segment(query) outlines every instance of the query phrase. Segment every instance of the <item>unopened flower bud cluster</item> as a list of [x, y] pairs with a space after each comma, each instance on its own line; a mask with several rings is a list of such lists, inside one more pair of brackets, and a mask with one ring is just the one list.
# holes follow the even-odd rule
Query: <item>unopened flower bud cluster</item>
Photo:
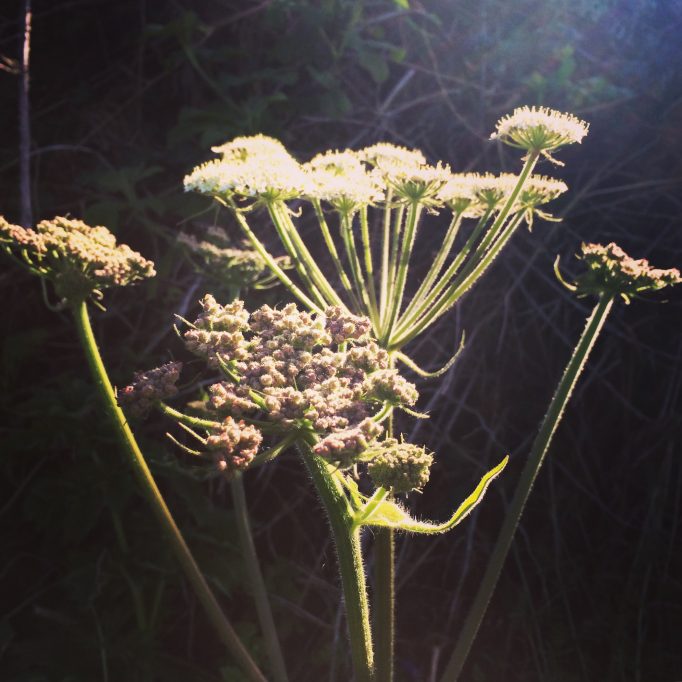
[[254, 459], [262, 442], [263, 435], [255, 426], [247, 424], [242, 420], [236, 421], [229, 415], [222, 422], [219, 428], [212, 430], [206, 441], [206, 446], [216, 465], [219, 470], [229, 474], [245, 470]]
[[329, 308], [323, 316], [298, 310], [293, 303], [280, 309], [264, 306], [249, 315], [239, 300], [223, 307], [209, 294], [202, 301], [202, 313], [184, 336], [187, 348], [207, 361], [211, 367], [227, 368], [230, 376], [208, 387], [210, 408], [221, 418], [228, 415], [239, 418], [266, 420], [283, 431], [299, 428], [312, 430], [322, 438], [318, 453], [333, 461], [347, 463], [381, 433], [382, 427], [371, 420], [379, 402], [400, 406], [413, 405], [418, 397], [417, 390], [394, 369], [388, 369], [388, 353], [368, 338], [369, 321], [336, 308]]
[[372, 445], [364, 454], [362, 458], [368, 460], [368, 472], [374, 483], [387, 489], [396, 494], [405, 493], [421, 489], [428, 483], [433, 456], [422, 447], [408, 443], [402, 443], [393, 438], [389, 438]]
[[[239, 247], [234, 246], [225, 231], [217, 227], [211, 227], [202, 239], [190, 234], [182, 233], [178, 236], [178, 242], [187, 249], [190, 254], [201, 260], [202, 270], [225, 284], [244, 288], [249, 287], [270, 276], [266, 263], [259, 253], [252, 248], [249, 243], [245, 242]], [[280, 268], [285, 269], [290, 267], [289, 259], [285, 257], [279, 257], [275, 259]]]
[[100, 226], [92, 227], [81, 221], [60, 217], [38, 223], [35, 230], [10, 224], [0, 216], [0, 242], [11, 252], [24, 259], [37, 273], [49, 278], [53, 283], [60, 298], [72, 304], [85, 299], [96, 290], [114, 286], [124, 286], [155, 275], [153, 263], [123, 244], [117, 244], [114, 236], [107, 228]]
[[183, 366], [181, 362], [169, 362], [157, 368], [143, 372], [135, 372], [133, 383], [118, 391], [117, 397], [120, 404], [136, 417], [146, 417], [158, 401], [164, 400], [174, 397], [178, 392], [176, 385]]
[[617, 295], [631, 296], [640, 293], [661, 289], [667, 286], [682, 283], [682, 277], [678, 269], [661, 269], [653, 268], [646, 259], [633, 259], [615, 243], [604, 245], [590, 243], [582, 244], [580, 257], [588, 267], [588, 271], [576, 282], [578, 295], [606, 293]]

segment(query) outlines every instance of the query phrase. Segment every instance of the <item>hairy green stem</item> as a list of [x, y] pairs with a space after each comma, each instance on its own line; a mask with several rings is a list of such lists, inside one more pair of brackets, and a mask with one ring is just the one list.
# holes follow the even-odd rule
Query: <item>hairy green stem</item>
[[278, 682], [288, 682], [286, 669], [267, 593], [265, 582], [260, 567], [251, 528], [243, 483], [241, 474], [237, 474], [230, 480], [230, 484], [242, 551], [247, 573], [247, 577], [254, 599], [260, 625], [262, 630], [274, 680]]
[[350, 297], [356, 311], [359, 312], [361, 308], [349, 278], [342, 264], [328, 224], [323, 213], [320, 201], [317, 199], [313, 199], [312, 204], [326, 245], [336, 269], [342, 285]]
[[374, 640], [376, 648], [376, 671], [375, 678], [376, 682], [392, 682], [394, 669], [395, 613], [395, 531], [390, 528], [375, 528], [374, 551], [374, 598], [373, 603], [374, 615], [373, 619], [374, 633]]
[[345, 309], [345, 305], [315, 261], [312, 255], [305, 244], [291, 218], [289, 210], [284, 202], [279, 202], [277, 209], [278, 214], [289, 237], [298, 257], [304, 265], [312, 280], [320, 290], [328, 305], [338, 305]]
[[390, 346], [391, 350], [399, 349], [420, 334], [453, 306], [478, 280], [499, 254], [511, 237], [523, 218], [522, 212], [513, 216], [497, 240], [473, 269], [464, 279], [458, 277], [431, 307], [425, 315], [412, 325], [412, 327], [401, 334], [397, 334]]
[[432, 265], [422, 283], [419, 287], [414, 296], [410, 305], [417, 305], [421, 302], [440, 273], [447, 258], [458, 233], [462, 220], [462, 212], [454, 213], [444, 239], [443, 243], [437, 253]]
[[368, 290], [372, 318], [376, 323], [375, 333], [379, 334], [380, 316], [374, 276], [374, 271], [368, 222], [368, 206], [363, 206], [360, 210], [360, 222], [364, 256], [365, 268], [367, 274]]
[[408, 210], [404, 235], [401, 244], [400, 254], [396, 271], [395, 286], [393, 290], [388, 312], [382, 332], [382, 344], [387, 346], [387, 341], [391, 338], [395, 322], [401, 307], [409, 266], [409, 262], [415, 240], [419, 219], [423, 206], [417, 201], [410, 203]]
[[603, 294], [587, 320], [586, 325], [561, 378], [531, 449], [529, 458], [524, 468], [500, 533], [472, 606], [467, 616], [453, 653], [440, 682], [457, 682], [497, 583], [530, 492], [550, 445], [554, 434], [580, 375], [613, 304], [613, 296]]
[[121, 446], [129, 459], [138, 482], [185, 574], [221, 639], [251, 681], [266, 682], [265, 678], [241, 642], [222, 610], [216, 598], [196, 563], [160, 492], [135, 439], [124, 414], [117, 404], [115, 394], [104, 365], [92, 330], [86, 303], [81, 301], [73, 310], [81, 342], [92, 374], [102, 398], [104, 408], [115, 430]]
[[[384, 528], [376, 527], [374, 531], [374, 551], [373, 632], [376, 649], [376, 682], [392, 682], [394, 672], [395, 640], [395, 531], [390, 528]], [[392, 411], [388, 417], [386, 426], [385, 437], [390, 438], [394, 436], [394, 415]], [[395, 367], [396, 361], [395, 355], [391, 355], [389, 361], [391, 368]], [[365, 518], [370, 518], [368, 513]]]
[[396, 287], [396, 276], [399, 250], [405, 212], [405, 205], [401, 203], [395, 208], [391, 233], [390, 244], [390, 253], [388, 262], [387, 277], [387, 293], [386, 304], [383, 318], [381, 321], [382, 330], [386, 328], [388, 317], [390, 313], [391, 305], [395, 297]]
[[176, 420], [181, 423], [191, 427], [203, 428], [208, 430], [220, 428], [221, 423], [217, 421], [204, 419], [188, 415], [181, 412], [160, 401], [157, 404], [158, 409], [167, 416]]
[[255, 234], [251, 229], [242, 212], [232, 203], [227, 203], [218, 197], [215, 198], [230, 210], [241, 228], [255, 249], [263, 259], [271, 271], [290, 292], [309, 309], [320, 313], [323, 310], [301, 290], [286, 274], [279, 266], [275, 260]]
[[290, 257], [295, 268], [304, 284], [307, 291], [320, 306], [323, 311], [328, 304], [323, 295], [314, 282], [312, 275], [307, 267], [305, 262], [296, 248], [293, 242], [292, 236], [283, 221], [280, 209], [275, 203], [268, 203], [267, 208], [268, 212], [282, 244]]
[[300, 447], [303, 460], [327, 513], [336, 549], [342, 586], [350, 644], [356, 682], [373, 682], [373, 653], [365, 573], [360, 542], [360, 529], [353, 527], [353, 513], [342, 485], [330, 470], [330, 465], [312, 452], [310, 446], [312, 442], [308, 441]]
[[359, 312], [370, 318], [375, 329], [378, 327], [378, 320], [375, 315], [369, 299], [368, 288], [367, 288], [355, 242], [353, 231], [353, 216], [347, 212], [340, 214], [340, 227], [345, 248], [349, 262], [354, 283], [358, 298], [365, 308]]
[[379, 304], [380, 312], [380, 324], [383, 325], [387, 309], [389, 280], [388, 282], [389, 269], [391, 221], [392, 209], [392, 189], [389, 187], [386, 194], [382, 226], [382, 239], [381, 260], [380, 283], [380, 300]]
[[[395, 326], [394, 337], [398, 337], [404, 332], [409, 330], [425, 313], [457, 273], [474, 246], [490, 217], [490, 211], [486, 211], [479, 220], [462, 248], [430, 291], [424, 291], [421, 297], [417, 293], [398, 322]], [[390, 339], [389, 344], [394, 340]]]

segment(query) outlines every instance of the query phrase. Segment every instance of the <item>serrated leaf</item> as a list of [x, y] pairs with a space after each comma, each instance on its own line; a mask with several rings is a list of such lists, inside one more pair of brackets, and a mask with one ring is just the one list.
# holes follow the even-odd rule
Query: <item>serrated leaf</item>
[[386, 527], [407, 532], [426, 534], [437, 534], [447, 532], [461, 522], [482, 500], [489, 485], [502, 471], [508, 462], [509, 457], [507, 455], [499, 464], [484, 475], [475, 489], [456, 510], [450, 519], [441, 524], [427, 521], [420, 521], [413, 518], [396, 502], [389, 500], [383, 501], [372, 514], [369, 520], [359, 525]]

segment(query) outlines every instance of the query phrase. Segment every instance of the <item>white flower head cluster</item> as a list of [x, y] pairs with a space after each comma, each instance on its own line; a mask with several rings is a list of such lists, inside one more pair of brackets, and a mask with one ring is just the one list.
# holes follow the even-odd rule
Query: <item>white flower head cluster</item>
[[[569, 189], [566, 183], [560, 180], [540, 175], [532, 175], [526, 180], [518, 198], [518, 204], [524, 209], [533, 209], [540, 205], [547, 203], [555, 199]], [[509, 174], [509, 180], [510, 184], [518, 180], [517, 176]]]
[[393, 200], [418, 203], [428, 206], [442, 205], [437, 196], [439, 191], [449, 180], [451, 176], [450, 167], [439, 162], [436, 166], [428, 165], [422, 152], [386, 143], [379, 143], [355, 152], [356, 156], [370, 167], [386, 188], [392, 192]]
[[[439, 198], [453, 210], [463, 212], [464, 217], [479, 217], [487, 211], [494, 211], [500, 209], [518, 185], [519, 176], [509, 173], [494, 174], [464, 173], [452, 175], [450, 181], [439, 191]], [[525, 182], [513, 207], [514, 211], [532, 211], [538, 206], [553, 200], [568, 189], [563, 181], [538, 175], [531, 175]]]
[[475, 196], [475, 201], [471, 210], [477, 210], [479, 215], [487, 211], [493, 211], [501, 208], [515, 185], [515, 182], [510, 185], [509, 176], [517, 179], [516, 176], [497, 175], [490, 173], [472, 173], [467, 174], [469, 183]]
[[436, 166], [426, 164], [409, 166], [402, 164], [383, 164], [376, 168], [383, 176], [388, 185], [392, 190], [396, 200], [411, 203], [418, 203], [430, 207], [436, 207], [441, 205], [438, 196], [440, 191], [450, 179], [452, 174], [449, 166], [438, 162]]
[[241, 137], [212, 149], [222, 154], [222, 158], [207, 162], [197, 167], [184, 178], [185, 190], [231, 199], [252, 199], [258, 202], [284, 201], [302, 196], [309, 190], [309, 180], [300, 165], [277, 140], [261, 135], [251, 137]]
[[451, 175], [449, 179], [441, 188], [438, 192], [438, 199], [456, 213], [461, 213], [465, 217], [479, 217], [483, 212], [483, 204], [478, 200], [479, 174], [473, 173], [458, 173]]
[[369, 173], [356, 154], [350, 151], [328, 151], [316, 156], [303, 166], [310, 182], [307, 196], [312, 199], [328, 202], [337, 210], [343, 213], [353, 213], [361, 207], [375, 203], [384, 198], [384, 193], [373, 174]]
[[244, 162], [254, 158], [259, 159], [275, 158], [286, 159], [292, 158], [282, 143], [278, 140], [274, 138], [260, 134], [252, 136], [240, 136], [230, 141], [217, 146], [211, 147], [211, 151], [222, 155], [223, 160], [236, 161], [240, 161]]
[[381, 142], [365, 148], [356, 152], [358, 158], [372, 167], [389, 167], [404, 166], [409, 168], [426, 164], [426, 159], [421, 151], [406, 148], [389, 143]]
[[505, 116], [498, 121], [495, 132], [491, 135], [491, 139], [498, 139], [507, 144], [533, 152], [547, 154], [552, 151], [569, 144], [581, 142], [588, 132], [589, 125], [571, 114], [563, 113], [544, 107], [532, 107], [524, 106], [514, 110], [512, 114]]
[[35, 272], [51, 280], [59, 297], [66, 303], [76, 303], [105, 288], [132, 284], [155, 274], [153, 263], [123, 244], [117, 244], [115, 236], [104, 226], [91, 227], [82, 221], [63, 217], [41, 221], [34, 230], [10, 224], [0, 216], [0, 243], [10, 252], [24, 259]]

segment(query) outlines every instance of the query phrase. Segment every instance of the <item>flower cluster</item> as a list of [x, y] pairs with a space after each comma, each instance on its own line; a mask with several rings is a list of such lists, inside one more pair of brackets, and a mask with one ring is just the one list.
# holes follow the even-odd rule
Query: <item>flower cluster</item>
[[546, 154], [568, 144], [580, 143], [587, 133], [589, 128], [587, 123], [570, 114], [563, 113], [543, 107], [532, 107], [524, 106], [514, 110], [512, 114], [504, 117], [498, 121], [495, 132], [491, 135], [491, 139], [499, 139], [507, 144], [533, 152]]
[[92, 227], [81, 221], [62, 217], [42, 221], [33, 229], [13, 225], [0, 217], [0, 241], [10, 253], [22, 257], [35, 273], [51, 280], [60, 299], [71, 304], [84, 300], [94, 292], [107, 287], [128, 285], [155, 274], [153, 263], [123, 244], [117, 244], [114, 235], [105, 227], [100, 226]]
[[426, 452], [423, 447], [407, 443], [402, 443], [393, 438], [388, 438], [373, 445], [363, 453], [363, 459], [368, 461], [368, 472], [374, 483], [387, 489], [396, 494], [420, 490], [429, 482], [430, 468], [433, 463], [433, 455]]
[[133, 416], [145, 418], [158, 401], [164, 400], [174, 397], [178, 392], [176, 385], [183, 366], [181, 362], [169, 362], [155, 369], [135, 373], [133, 382], [119, 391], [117, 397], [120, 405], [128, 410]]
[[206, 446], [216, 465], [219, 470], [229, 474], [245, 470], [254, 459], [262, 442], [263, 435], [255, 426], [247, 424], [242, 420], [236, 421], [229, 415], [222, 422], [218, 428], [212, 430], [210, 434], [206, 439]]
[[[212, 149], [223, 157], [194, 169], [185, 179], [185, 188], [225, 199], [252, 199], [264, 203], [300, 198], [324, 202], [343, 214], [352, 214], [361, 208], [384, 201], [418, 203], [430, 208], [437, 208], [445, 204], [458, 211], [471, 207], [465, 217], [479, 217], [486, 208], [497, 209], [505, 194], [507, 182], [503, 176], [452, 173], [449, 167], [439, 162], [434, 166], [427, 164], [422, 152], [383, 142], [358, 150], [329, 151], [319, 154], [305, 164], [299, 164], [279, 141], [262, 135], [240, 137]], [[498, 122], [496, 131], [492, 136], [512, 145], [545, 154], [569, 143], [580, 142], [587, 132], [589, 125], [573, 116], [544, 108], [522, 107]]]
[[382, 169], [388, 169], [402, 166], [407, 168], [424, 165], [426, 164], [426, 159], [421, 151], [409, 149], [389, 143], [381, 142], [362, 149], [356, 153], [358, 158], [362, 161], [367, 163], [372, 167]]
[[367, 418], [355, 426], [333, 432], [322, 439], [313, 447], [313, 452], [327, 460], [336, 462], [341, 469], [350, 468], [366, 450], [371, 442], [383, 433], [383, 428], [371, 419]]
[[[487, 173], [463, 173], [452, 174], [448, 182], [438, 191], [438, 198], [455, 212], [462, 212], [465, 217], [478, 217], [487, 212], [500, 210], [514, 190], [518, 182], [518, 176], [510, 173], [502, 173], [498, 175]], [[531, 175], [524, 184], [512, 208], [513, 211], [532, 212], [539, 206], [556, 198], [569, 189], [563, 181], [539, 175]]]
[[[271, 274], [262, 256], [250, 246], [249, 242], [243, 242], [240, 247], [235, 247], [225, 231], [218, 227], [212, 227], [207, 230], [204, 238], [200, 239], [191, 234], [181, 233], [178, 237], [178, 242], [187, 249], [189, 253], [202, 261], [202, 271], [213, 277], [224, 285], [245, 288], [257, 286], [271, 278]], [[287, 269], [291, 267], [290, 259], [286, 256], [274, 258], [280, 268]]]
[[208, 386], [209, 399], [207, 407], [220, 419], [230, 417], [269, 422], [274, 429], [288, 432], [298, 429], [316, 434], [321, 440], [315, 452], [342, 466], [348, 466], [383, 429], [373, 418], [377, 402], [394, 406], [413, 405], [418, 396], [416, 389], [393, 369], [388, 368], [388, 353], [368, 338], [369, 321], [338, 308], [330, 308], [322, 316], [301, 311], [292, 303], [278, 310], [267, 305], [249, 314], [240, 300], [224, 306], [208, 294], [202, 301], [202, 313], [184, 334], [186, 348], [206, 360], [210, 367], [220, 367], [225, 375], [224, 379]]
[[201, 303], [203, 311], [189, 330], [184, 333], [185, 345], [189, 351], [204, 358], [209, 366], [213, 368], [219, 367], [221, 363], [221, 357], [228, 357], [235, 360], [243, 360], [247, 355], [243, 347], [245, 342], [243, 331], [248, 328], [249, 313], [244, 309], [243, 301], [237, 300], [225, 306], [220, 305], [212, 295], [206, 295]]
[[655, 269], [644, 259], [635, 259], [626, 254], [617, 244], [611, 243], [605, 246], [591, 243], [587, 244], [583, 243], [579, 257], [586, 263], [588, 271], [578, 279], [575, 286], [578, 295], [607, 293], [613, 295], [621, 295], [627, 298], [644, 292], [658, 290], [671, 285], [682, 283], [682, 277], [678, 269]]
[[384, 198], [384, 192], [378, 181], [378, 177], [367, 170], [363, 165], [357, 155], [349, 151], [340, 152], [330, 151], [316, 156], [302, 167], [311, 181], [307, 195], [309, 198], [327, 202], [341, 213], [354, 213], [360, 206], [372, 204]]
[[222, 158], [208, 162], [195, 168], [184, 180], [185, 189], [215, 196], [220, 196], [230, 199], [254, 199], [258, 202], [268, 202], [291, 199], [304, 195], [309, 187], [309, 180], [301, 167], [278, 140], [261, 135], [252, 137], [241, 137], [218, 147], [214, 147], [213, 151], [222, 154]]

